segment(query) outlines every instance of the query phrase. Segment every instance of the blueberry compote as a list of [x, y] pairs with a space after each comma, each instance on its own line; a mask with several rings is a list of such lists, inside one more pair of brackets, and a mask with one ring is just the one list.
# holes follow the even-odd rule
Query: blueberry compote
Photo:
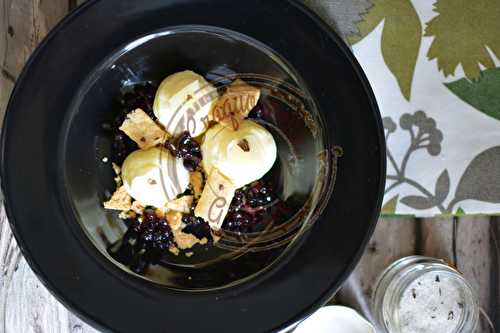
[[283, 203], [273, 191], [270, 185], [263, 181], [256, 181], [236, 191], [223, 225], [223, 229], [233, 232], [240, 233], [251, 233], [263, 231], [273, 221], [277, 214], [283, 210]]
[[121, 165], [127, 156], [132, 152], [138, 149], [137, 144], [121, 131], [119, 129], [125, 119], [127, 114], [135, 109], [140, 108], [148, 114], [152, 119], [156, 119], [153, 112], [153, 105], [156, 89], [151, 83], [147, 83], [143, 84], [139, 84], [134, 86], [128, 91], [122, 95], [118, 102], [118, 111], [110, 124], [106, 124], [104, 127], [112, 132], [112, 160], [119, 165]]
[[122, 239], [108, 249], [115, 259], [121, 263], [128, 266], [133, 271], [138, 274], [143, 274], [150, 264], [157, 264], [170, 247], [175, 245], [174, 238], [170, 227], [165, 219], [158, 217], [153, 209], [146, 209], [141, 217], [132, 219], [127, 219], [126, 221], [128, 228]]
[[199, 143], [190, 136], [189, 132], [185, 131], [187, 132], [182, 133], [179, 137], [168, 140], [165, 144], [165, 147], [175, 156], [183, 159], [183, 164], [185, 168], [189, 171], [195, 171], [198, 167], [202, 159], [201, 148]]
[[[108, 251], [112, 257], [138, 274], [145, 274], [149, 266], [157, 264], [165, 258], [174, 255], [169, 252], [169, 248], [176, 245], [172, 231], [165, 218], [158, 217], [153, 208], [147, 207], [142, 215], [124, 220], [128, 228], [121, 240], [109, 246]], [[268, 180], [258, 180], [237, 190], [234, 197], [222, 227], [224, 231], [240, 234], [253, 233], [263, 231], [273, 223], [281, 221], [288, 211], [285, 204], [274, 191], [271, 180], [275, 178], [271, 175]], [[123, 94], [120, 100], [117, 113], [110, 125], [103, 126], [110, 132], [112, 139], [112, 159], [116, 164], [121, 165], [127, 156], [135, 150], [139, 149], [136, 143], [126, 136], [119, 128], [129, 112], [138, 108], [144, 110], [152, 119], [157, 120], [152, 110], [156, 88], [150, 83], [136, 85]], [[201, 150], [199, 142], [191, 137], [187, 131], [180, 135], [167, 141], [164, 146], [173, 156], [183, 159], [184, 166], [188, 171], [200, 170], [202, 158]], [[207, 238], [209, 247], [213, 242], [210, 228], [207, 222], [191, 213], [183, 216], [182, 220], [185, 225], [183, 232], [193, 234], [199, 239]], [[249, 117], [258, 121], [266, 119], [266, 108], [259, 102], [256, 107], [250, 112]]]

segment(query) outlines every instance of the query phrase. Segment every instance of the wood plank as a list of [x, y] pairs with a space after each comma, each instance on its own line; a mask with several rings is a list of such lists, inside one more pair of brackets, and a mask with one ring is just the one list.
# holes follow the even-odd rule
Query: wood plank
[[422, 219], [420, 227], [421, 240], [417, 246], [417, 253], [428, 256], [444, 260], [451, 264], [455, 265], [453, 249], [453, 219], [451, 218], [438, 217], [436, 218]]
[[26, 61], [39, 43], [47, 33], [68, 11], [68, 0], [53, 0], [49, 1], [35, 0], [0, 0], [0, 41], [0, 115], [2, 119], [5, 111], [6, 105], [15, 81], [20, 73]]
[[492, 217], [490, 221], [490, 257], [492, 261], [490, 274], [491, 278], [490, 283], [490, 289], [489, 291], [491, 296], [490, 303], [488, 307], [489, 311], [489, 315], [497, 331], [500, 330], [500, 257], [500, 217]]
[[86, 0], [68, 0], [69, 2], [69, 10], [72, 10], [76, 8], [82, 4], [86, 2]]
[[[483, 216], [477, 216], [473, 217], [464, 217], [459, 219], [457, 225], [457, 241], [456, 239], [457, 267], [459, 271], [461, 271], [478, 295], [480, 307], [485, 311], [491, 321], [495, 321], [498, 328], [498, 314], [495, 314], [490, 306], [492, 302], [498, 301], [498, 296], [492, 294], [492, 288], [498, 286], [499, 280], [493, 276], [492, 271], [494, 267], [498, 268], [499, 262], [493, 260], [495, 259], [491, 252], [491, 241], [490, 218]], [[482, 317], [479, 332], [489, 332], [490, 326], [486, 318]], [[496, 297], [496, 300], [491, 299]]]
[[[3, 121], [5, 110], [9, 97], [14, 85], [15, 77], [4, 68], [6, 61], [8, 49], [8, 45], [12, 38], [13, 38], [14, 32], [13, 28], [9, 24], [7, 8], [4, 3], [0, 3], [0, 72], [0, 126]], [[7, 0], [1, 0], [4, 2]]]

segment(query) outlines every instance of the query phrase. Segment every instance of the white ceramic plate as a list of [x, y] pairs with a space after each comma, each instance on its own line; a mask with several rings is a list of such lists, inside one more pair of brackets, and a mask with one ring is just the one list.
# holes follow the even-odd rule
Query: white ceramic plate
[[337, 333], [375, 333], [374, 327], [360, 315], [355, 311], [349, 308], [341, 306], [327, 306], [320, 309], [298, 325], [294, 333]]

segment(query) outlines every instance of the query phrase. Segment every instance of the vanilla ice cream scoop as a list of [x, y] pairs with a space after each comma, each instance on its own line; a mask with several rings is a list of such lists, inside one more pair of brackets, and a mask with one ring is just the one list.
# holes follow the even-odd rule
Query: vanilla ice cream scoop
[[260, 125], [250, 120], [243, 120], [240, 125], [237, 131], [219, 124], [209, 129], [206, 134], [201, 147], [203, 158], [203, 166], [207, 174], [211, 174], [211, 171], [215, 168], [226, 177], [238, 188], [250, 183], [263, 177], [271, 168], [276, 160], [277, 152], [276, 144], [273, 137], [270, 132]]
[[138, 150], [132, 153], [125, 159], [121, 170], [123, 183], [128, 194], [144, 206], [164, 207], [167, 202], [176, 198], [178, 194], [182, 193], [187, 189], [189, 182], [189, 172], [185, 169], [181, 160], [174, 157], [164, 148], [152, 148], [145, 150]]
[[176, 136], [185, 131], [188, 131], [193, 138], [206, 132], [208, 115], [218, 100], [218, 94], [216, 89], [201, 76], [189, 70], [173, 74], [164, 79], [160, 85], [156, 93], [153, 108], [154, 114], [170, 135]]

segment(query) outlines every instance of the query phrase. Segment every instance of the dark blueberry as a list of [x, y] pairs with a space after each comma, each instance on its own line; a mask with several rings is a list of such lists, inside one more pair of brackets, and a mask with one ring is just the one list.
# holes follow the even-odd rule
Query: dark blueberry
[[192, 171], [196, 170], [202, 159], [201, 149], [199, 143], [194, 140], [189, 134], [188, 132], [184, 132], [175, 140], [169, 140], [165, 143], [165, 147], [175, 156], [184, 160], [184, 166], [187, 170]]
[[198, 163], [193, 160], [184, 159], [186, 160], [183, 161], [183, 167], [184, 165], [185, 169], [191, 172], [195, 171], [198, 165]]
[[135, 109], [140, 108], [144, 111], [151, 117], [154, 119], [156, 119], [154, 115], [153, 108], [154, 99], [155, 95], [155, 88], [149, 83], [144, 84], [139, 84], [135, 86], [132, 91], [126, 93], [122, 96], [121, 103], [125, 111], [125, 114]]
[[157, 217], [153, 209], [146, 209], [142, 217], [142, 223], [137, 219], [131, 219], [125, 222], [129, 227], [122, 240], [108, 249], [111, 255], [117, 260], [123, 264], [128, 266], [135, 272], [139, 274], [143, 274], [149, 265], [158, 263], [161, 258], [166, 252], [170, 246], [175, 245], [173, 234], [166, 220], [162, 218]]
[[277, 208], [284, 204], [273, 192], [272, 188], [261, 181], [256, 181], [240, 189], [236, 190], [223, 225], [224, 229], [234, 232], [243, 233], [256, 232], [264, 230], [267, 225], [274, 221], [280, 220], [281, 216], [277, 212]]
[[165, 147], [172, 155], [177, 156], [177, 148], [174, 141], [170, 140], [167, 140], [164, 145]]
[[182, 231], [188, 233], [195, 235], [198, 239], [206, 238], [210, 241], [212, 241], [212, 235], [211, 237], [210, 227], [207, 222], [203, 219], [199, 217], [192, 215], [187, 215], [182, 218], [183, 223], [187, 226]]
[[227, 228], [233, 231], [242, 233], [246, 233], [254, 231], [253, 228], [254, 221], [255, 221], [253, 216], [247, 213], [239, 211], [235, 213], [229, 214], [226, 218], [226, 224]]

